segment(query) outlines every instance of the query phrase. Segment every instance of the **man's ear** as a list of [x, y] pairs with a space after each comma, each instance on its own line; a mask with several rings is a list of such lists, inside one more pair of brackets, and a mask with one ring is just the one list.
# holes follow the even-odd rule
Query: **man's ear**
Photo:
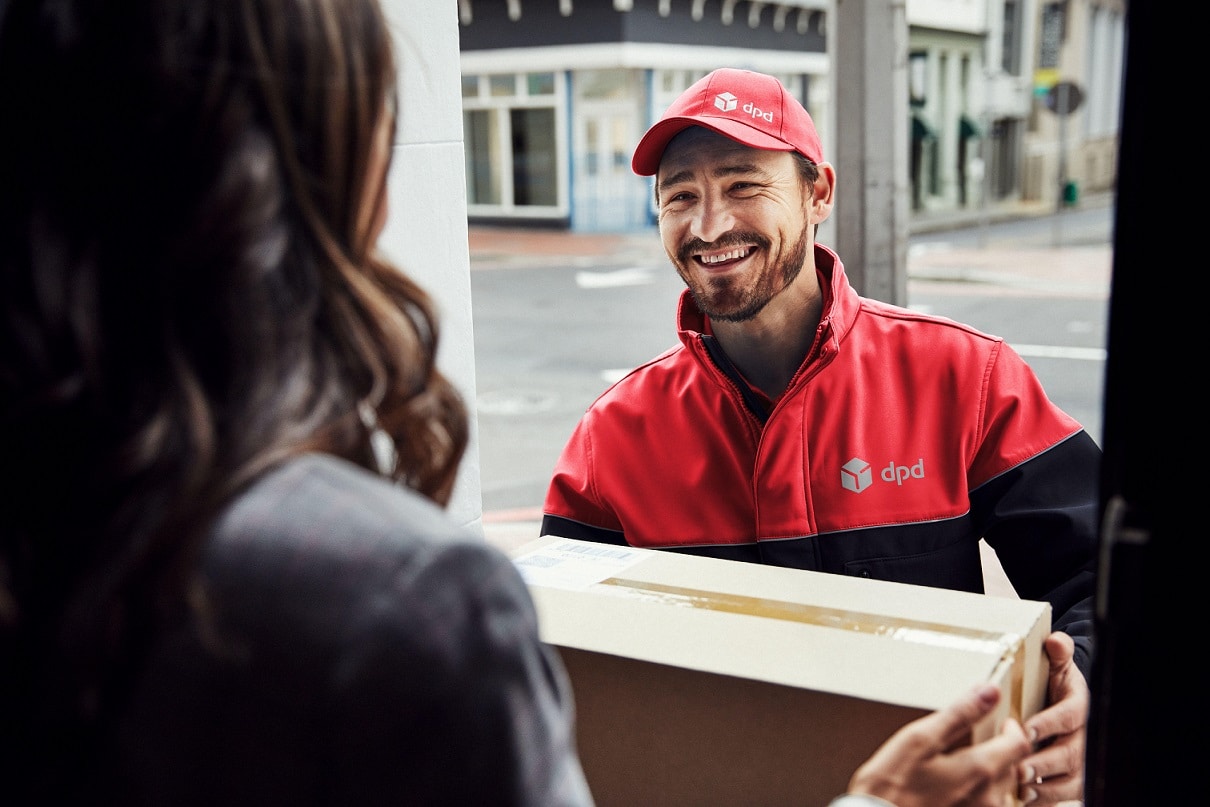
[[818, 177], [814, 182], [812, 196], [810, 202], [811, 206], [812, 220], [817, 224], [827, 219], [833, 208], [836, 175], [834, 167], [829, 163], [823, 162], [816, 165]]

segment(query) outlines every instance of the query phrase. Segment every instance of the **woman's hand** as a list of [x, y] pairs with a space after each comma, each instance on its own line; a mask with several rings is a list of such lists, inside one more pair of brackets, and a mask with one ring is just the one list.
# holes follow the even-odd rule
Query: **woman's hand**
[[1002, 697], [999, 689], [990, 684], [982, 684], [948, 707], [908, 723], [891, 736], [854, 774], [850, 781], [848, 793], [876, 796], [898, 807], [942, 807], [958, 804], [973, 807], [1003, 807], [1017, 790], [1017, 778], [1020, 766], [1033, 750], [1022, 727], [1016, 720], [1008, 719], [999, 735], [973, 745], [967, 744], [972, 727], [993, 710]]

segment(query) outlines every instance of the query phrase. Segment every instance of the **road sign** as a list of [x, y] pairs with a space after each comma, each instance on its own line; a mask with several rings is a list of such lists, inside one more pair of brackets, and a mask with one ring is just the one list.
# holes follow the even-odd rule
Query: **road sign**
[[1039, 68], [1034, 71], [1033, 78], [1033, 94], [1037, 97], [1044, 100], [1046, 95], [1060, 80], [1060, 71], [1056, 68]]
[[1081, 105], [1084, 95], [1082, 89], [1072, 81], [1061, 81], [1052, 86], [1045, 96], [1045, 104], [1048, 109], [1059, 115], [1067, 115], [1075, 111]]

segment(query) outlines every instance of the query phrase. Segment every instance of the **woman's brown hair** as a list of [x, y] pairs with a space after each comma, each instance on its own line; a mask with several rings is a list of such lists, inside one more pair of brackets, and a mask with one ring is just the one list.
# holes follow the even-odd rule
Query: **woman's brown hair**
[[[374, 248], [382, 193], [383, 172], [372, 169], [374, 135], [394, 122], [396, 77], [390, 33], [376, 0], [10, 0], [0, 33], [0, 502], [0, 721], [29, 741], [31, 726], [57, 725], [84, 733], [120, 693], [154, 627], [194, 602], [193, 564], [209, 523], [233, 495], [259, 475], [300, 452], [325, 452], [377, 470], [369, 436], [377, 427], [390, 435], [396, 456], [383, 473], [445, 505], [469, 434], [464, 403], [435, 366], [439, 330], [431, 297]], [[423, 256], [424, 234], [415, 233], [416, 255]]]

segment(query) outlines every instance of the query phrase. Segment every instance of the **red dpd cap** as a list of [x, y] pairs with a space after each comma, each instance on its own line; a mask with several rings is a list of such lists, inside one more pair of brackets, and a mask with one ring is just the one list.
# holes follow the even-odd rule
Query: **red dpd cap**
[[690, 86], [665, 112], [661, 119], [646, 132], [637, 146], [632, 159], [632, 169], [637, 175], [648, 176], [655, 175], [667, 143], [677, 134], [690, 126], [702, 126], [752, 148], [780, 151], [796, 151], [815, 163], [823, 162], [821, 143], [813, 122], [806, 110], [775, 77], [747, 70], [721, 68], [710, 73]]

